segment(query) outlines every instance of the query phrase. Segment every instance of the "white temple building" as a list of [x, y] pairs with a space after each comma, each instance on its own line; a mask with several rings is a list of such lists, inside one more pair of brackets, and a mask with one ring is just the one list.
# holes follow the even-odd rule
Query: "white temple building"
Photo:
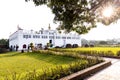
[[61, 47], [61, 46], [63, 47], [67, 45], [65, 44], [72, 44], [70, 45], [77, 44], [79, 45], [77, 46], [81, 46], [81, 39], [80, 35], [76, 34], [68, 33], [69, 34], [61, 33], [60, 33], [56, 30], [49, 30], [51, 29], [46, 30], [42, 29], [38, 31], [28, 30], [29, 31], [25, 30], [24, 30], [20, 28], [18, 30], [9, 36], [9, 47], [13, 48], [15, 51], [16, 46], [20, 47], [18, 49], [18, 50], [22, 50], [23, 49], [23, 45], [26, 45], [26, 50], [28, 47], [29, 45], [30, 47], [30, 43], [34, 43], [32, 44], [36, 47], [40, 45], [43, 47], [45, 47], [48, 43], [52, 44], [52, 47], [56, 47], [57, 46]]

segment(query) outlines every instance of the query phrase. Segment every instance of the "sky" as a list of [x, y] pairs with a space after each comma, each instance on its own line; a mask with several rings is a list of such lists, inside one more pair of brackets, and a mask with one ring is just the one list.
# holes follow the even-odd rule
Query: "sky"
[[[25, 2], [25, 0], [1, 0], [0, 3], [0, 39], [5, 38], [3, 39], [8, 39], [10, 34], [14, 33], [17, 29], [17, 26], [21, 27], [22, 29], [29, 30], [34, 29], [32, 30], [39, 31], [41, 28], [48, 29], [48, 25], [50, 24], [52, 29], [56, 29], [58, 25], [59, 24], [54, 24], [53, 22], [54, 14], [52, 14], [51, 10], [44, 5], [42, 6], [36, 6], [32, 3], [34, 2]], [[117, 22], [108, 26], [105, 26], [99, 23], [97, 23], [97, 28], [92, 29], [89, 31], [90, 32], [84, 35], [81, 35], [82, 38], [89, 40], [104, 40], [116, 38], [120, 38], [120, 34], [119, 36], [120, 30], [120, 21], [117, 21]]]

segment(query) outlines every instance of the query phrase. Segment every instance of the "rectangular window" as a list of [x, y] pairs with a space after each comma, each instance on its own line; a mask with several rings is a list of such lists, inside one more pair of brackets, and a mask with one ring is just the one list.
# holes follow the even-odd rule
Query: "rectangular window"
[[39, 34], [38, 37], [39, 38], [40, 38]]
[[23, 35], [23, 38], [27, 38], [26, 39], [31, 37], [28, 35]]
[[62, 39], [66, 39], [66, 37], [62, 37]]
[[60, 39], [60, 36], [56, 36], [56, 39]]
[[72, 39], [75, 39], [75, 37], [72, 37]]
[[31, 35], [29, 35], [29, 38], [31, 38]]
[[25, 35], [23, 35], [23, 38], [25, 38]]
[[49, 37], [46, 36], [42, 36], [46, 39]]
[[43, 31], [41, 31], [41, 34], [43, 34]]
[[42, 39], [44, 39], [44, 36], [42, 36]]
[[50, 39], [54, 39], [54, 36], [49, 36]]
[[33, 38], [35, 38], [35, 35], [33, 35]]
[[71, 39], [71, 37], [67, 37], [67, 39]]
[[80, 39], [80, 37], [76, 37], [76, 39]]

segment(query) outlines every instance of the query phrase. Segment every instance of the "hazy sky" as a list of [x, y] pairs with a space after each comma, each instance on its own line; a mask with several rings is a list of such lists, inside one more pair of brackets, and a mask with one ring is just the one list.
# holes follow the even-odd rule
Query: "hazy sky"
[[115, 23], [110, 24], [112, 25], [106, 26], [104, 25], [99, 23], [97, 24], [97, 28], [94, 28], [90, 30], [88, 34], [82, 35], [82, 39], [83, 38], [90, 40], [101, 40], [114, 39], [119, 38], [120, 40], [120, 20], [119, 20]]
[[[39, 29], [43, 28], [47, 29], [50, 22], [52, 30], [53, 29], [57, 29], [55, 28], [59, 25], [53, 23], [53, 20], [54, 16], [51, 11], [50, 9], [45, 6], [34, 7], [36, 6], [31, 2], [25, 2], [25, 0], [1, 0], [0, 3], [0, 39], [3, 38], [9, 38], [9, 35], [17, 30], [17, 25], [18, 25], [22, 28], [28, 30], [32, 30], [30, 29], [37, 30], [41, 30]], [[105, 26], [101, 24], [98, 24], [97, 28], [92, 29], [88, 34], [84, 35], [82, 35], [82, 39], [83, 38], [90, 40], [103, 40], [116, 38], [120, 38], [120, 33], [119, 35], [120, 31], [120, 22], [119, 20], [116, 24], [112, 24], [109, 26]]]

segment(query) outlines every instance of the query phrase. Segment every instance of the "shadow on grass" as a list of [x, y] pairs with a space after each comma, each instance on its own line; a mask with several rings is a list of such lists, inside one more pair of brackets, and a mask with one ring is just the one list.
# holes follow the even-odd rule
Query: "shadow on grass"
[[71, 57], [68, 57], [57, 55], [46, 54], [36, 53], [28, 52], [30, 53], [25, 52], [27, 53], [13, 52], [8, 52], [10, 53], [6, 53], [2, 55], [0, 55], [0, 58], [11, 57], [22, 56], [26, 56], [36, 59], [40, 61], [45, 61], [43, 62], [48, 63], [56, 65], [57, 63], [57, 65], [62, 64], [63, 65], [64, 64], [68, 64], [72, 62], [79, 60]]
[[54, 65], [59, 64], [68, 64], [75, 61], [78, 61], [78, 59], [70, 57], [68, 57], [57, 55], [46, 54], [36, 53], [29, 53], [24, 55], [34, 58], [38, 60], [43, 61], [47, 63], [56, 64]]
[[11, 57], [20, 55], [24, 55], [22, 53], [18, 52], [11, 52], [7, 53], [0, 55], [0, 58], [7, 57]]

